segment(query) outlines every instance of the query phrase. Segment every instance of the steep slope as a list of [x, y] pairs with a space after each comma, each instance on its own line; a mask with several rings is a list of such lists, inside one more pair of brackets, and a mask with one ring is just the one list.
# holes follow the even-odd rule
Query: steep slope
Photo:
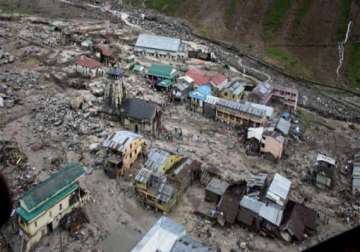
[[[359, 11], [359, 0], [321, 0], [317, 1], [307, 0], [221, 0], [209, 0], [205, 1], [199, 0], [155, 0], [141, 1], [144, 6], [158, 10], [166, 14], [183, 18], [189, 22], [197, 33], [201, 35], [229, 42], [245, 52], [258, 56], [271, 63], [278, 65], [288, 72], [335, 85], [349, 85], [360, 87], [360, 72], [356, 66], [360, 64], [360, 48], [357, 44], [359, 36], [358, 24], [360, 20]], [[349, 20], [353, 21], [349, 40], [345, 52], [345, 64], [341, 70], [341, 76], [337, 78], [336, 71], [339, 57], [338, 42], [345, 38], [347, 26]]]

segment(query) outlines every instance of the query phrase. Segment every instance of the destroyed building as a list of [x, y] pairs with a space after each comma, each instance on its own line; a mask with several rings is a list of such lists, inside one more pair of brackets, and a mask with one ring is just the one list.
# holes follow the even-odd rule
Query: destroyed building
[[137, 159], [142, 152], [145, 145], [145, 141], [142, 136], [128, 131], [118, 131], [115, 133], [110, 135], [103, 141], [102, 146], [108, 150], [107, 154], [106, 163], [104, 167], [104, 171], [109, 177], [114, 178], [118, 176], [122, 176], [132, 165]]
[[177, 202], [177, 198], [176, 191], [175, 187], [170, 184], [167, 180], [166, 175], [159, 172], [155, 172], [150, 170], [146, 168], [142, 168], [138, 173], [135, 178], [135, 191], [139, 199], [143, 204], [151, 206], [158, 210], [166, 213], [170, 212]]
[[191, 89], [191, 85], [187, 83], [181, 82], [177, 82], [173, 87], [171, 92], [170, 97], [173, 101], [185, 102], [188, 98], [188, 95]]
[[135, 179], [135, 189], [141, 201], [146, 204], [152, 206], [161, 211], [168, 212], [173, 208], [187, 188], [189, 187], [196, 178], [200, 165], [198, 162], [169, 152], [161, 149], [151, 149], [148, 155], [148, 158], [143, 167], [137, 175]]
[[57, 228], [62, 218], [76, 208], [81, 207], [89, 196], [79, 185], [78, 181], [85, 173], [84, 167], [78, 163], [69, 163], [45, 180], [34, 186], [33, 188], [26, 192], [20, 200], [20, 207], [17, 208], [18, 220], [19, 225], [25, 237], [25, 248], [26, 252], [44, 236]]
[[95, 49], [96, 58], [102, 63], [106, 65], [110, 65], [114, 63], [115, 63], [115, 58], [114, 58], [112, 50], [109, 49], [109, 48], [102, 45], [97, 45], [99, 46], [95, 46], [94, 51]]
[[355, 194], [359, 193], [360, 191], [360, 153], [354, 155], [352, 167], [353, 167], [352, 178], [352, 193]]
[[205, 190], [205, 200], [209, 202], [213, 202], [217, 204], [220, 200], [229, 186], [229, 185], [226, 181], [218, 179], [219, 178], [212, 178], [207, 186]]
[[138, 36], [135, 46], [134, 52], [138, 55], [149, 55], [157, 57], [162, 57], [169, 58], [177, 60], [178, 59], [184, 59], [186, 56], [185, 49], [185, 45], [181, 39], [167, 37], [148, 34], [143, 33]]
[[212, 249], [202, 242], [195, 240], [188, 235], [184, 227], [184, 226], [178, 224], [171, 219], [167, 217], [163, 216], [152, 227], [139, 242], [130, 252], [148, 252], [152, 251], [171, 252], [215, 252], [216, 250]]
[[101, 63], [93, 59], [89, 58], [85, 56], [82, 56], [78, 58], [75, 63], [76, 65], [76, 71], [85, 77], [95, 78], [95, 77], [103, 75], [103, 70], [101, 66]]
[[277, 124], [276, 125], [275, 130], [282, 134], [283, 136], [287, 136], [289, 133], [289, 132], [291, 125], [290, 121], [283, 118], [280, 118]]
[[320, 153], [317, 156], [316, 161], [312, 170], [312, 179], [315, 185], [320, 188], [332, 188], [334, 184], [335, 175], [336, 169], [336, 160], [330, 157]]

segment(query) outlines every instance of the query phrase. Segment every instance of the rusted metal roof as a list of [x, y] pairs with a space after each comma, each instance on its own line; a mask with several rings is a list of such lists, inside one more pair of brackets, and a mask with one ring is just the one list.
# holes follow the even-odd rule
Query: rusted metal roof
[[196, 68], [193, 68], [191, 69], [185, 73], [185, 76], [187, 76], [191, 78], [196, 84], [201, 85], [208, 83], [210, 79], [204, 72]]
[[128, 148], [131, 143], [135, 140], [144, 138], [142, 136], [129, 131], [117, 131], [117, 132], [107, 137], [102, 144], [103, 146], [104, 147], [108, 148], [122, 152]]
[[76, 64], [81, 66], [83, 67], [95, 69], [93, 68], [99, 68], [101, 65], [101, 63], [93, 59], [86, 57], [87, 56], [83, 56], [81, 57], [76, 60]]

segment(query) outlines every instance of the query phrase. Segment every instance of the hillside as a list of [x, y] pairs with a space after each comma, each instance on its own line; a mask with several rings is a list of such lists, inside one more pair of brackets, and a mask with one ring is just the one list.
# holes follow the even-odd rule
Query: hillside
[[[245, 52], [260, 57], [269, 62], [278, 65], [288, 72], [335, 85], [350, 85], [355, 88], [360, 88], [360, 47], [359, 40], [360, 30], [358, 24], [360, 20], [359, 11], [359, 1], [351, 0], [325, 0], [321, 1], [301, 0], [270, 0], [266, 1], [260, 0], [209, 0], [205, 1], [199, 0], [156, 0], [138, 1], [130, 1], [132, 6], [143, 6], [187, 20], [198, 34], [231, 43]], [[347, 27], [349, 20], [353, 20], [349, 40], [346, 46], [344, 64], [340, 72], [340, 78], [337, 78], [336, 71], [339, 59], [338, 42], [345, 38]]]

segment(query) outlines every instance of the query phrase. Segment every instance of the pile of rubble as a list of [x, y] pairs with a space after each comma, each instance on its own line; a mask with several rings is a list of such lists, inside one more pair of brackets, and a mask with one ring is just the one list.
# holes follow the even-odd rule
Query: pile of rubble
[[24, 191], [28, 190], [31, 186], [36, 180], [36, 176], [33, 169], [28, 164], [26, 155], [22, 152], [16, 142], [11, 141], [2, 139], [0, 141], [0, 167], [1, 171], [7, 179], [7, 180], [12, 191], [13, 199], [16, 200]]
[[20, 72], [22, 73], [5, 71], [0, 73], [0, 107], [13, 107], [18, 100], [17, 96], [16, 96], [15, 92], [21, 90], [28, 90], [35, 87], [39, 85], [40, 74], [37, 72]]
[[0, 65], [13, 63], [14, 61], [14, 56], [12, 55], [7, 51], [3, 48], [0, 47]]
[[[90, 107], [85, 104], [79, 107], [80, 110], [76, 111], [73, 109], [69, 97], [60, 96], [48, 97], [42, 97], [39, 99], [35, 109], [33, 110], [31, 126], [34, 132], [50, 133], [48, 131], [55, 128], [57, 133], [61, 132], [64, 137], [68, 137], [70, 139], [74, 139], [74, 133], [81, 135], [95, 135], [101, 133], [104, 129], [104, 123], [97, 116], [96, 111], [91, 112]], [[85, 103], [85, 100], [81, 99], [80, 103]]]

